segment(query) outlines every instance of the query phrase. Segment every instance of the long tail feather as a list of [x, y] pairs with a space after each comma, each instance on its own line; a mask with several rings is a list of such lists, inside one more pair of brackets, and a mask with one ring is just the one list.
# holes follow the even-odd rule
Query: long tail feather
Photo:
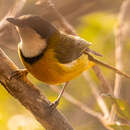
[[110, 69], [121, 75], [123, 75], [125, 77], [130, 78], [130, 75], [127, 74], [123, 72], [112, 66], [102, 62], [102, 61], [96, 59], [88, 53], [86, 51], [85, 54], [87, 54], [90, 61], [91, 61], [98, 64]]
[[101, 56], [102, 58], [103, 55], [89, 48], [88, 47], [85, 51], [85, 53], [89, 53], [93, 54], [97, 56]]

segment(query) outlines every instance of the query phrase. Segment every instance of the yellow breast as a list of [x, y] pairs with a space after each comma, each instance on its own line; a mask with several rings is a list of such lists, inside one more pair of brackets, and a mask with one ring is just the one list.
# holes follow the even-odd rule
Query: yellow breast
[[42, 81], [48, 84], [58, 84], [66, 82], [71, 80], [80, 74], [84, 71], [88, 69], [90, 67], [94, 65], [94, 63], [88, 61], [88, 56], [83, 54], [82, 56], [81, 56], [76, 60], [71, 63], [67, 64], [63, 64], [59, 63], [59, 61], [55, 58], [53, 49], [48, 49], [44, 55], [44, 56], [35, 63], [31, 64], [33, 65], [26, 63], [19, 52], [20, 58], [21, 60], [24, 65], [32, 75], [41, 81]]

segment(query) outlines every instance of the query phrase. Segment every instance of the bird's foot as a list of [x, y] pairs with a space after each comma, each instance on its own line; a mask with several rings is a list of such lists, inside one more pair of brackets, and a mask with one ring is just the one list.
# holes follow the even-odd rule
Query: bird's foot
[[9, 77], [10, 80], [14, 78], [18, 79], [23, 78], [27, 76], [28, 72], [26, 69], [19, 69], [17, 70], [12, 72], [10, 78]]
[[50, 103], [50, 106], [51, 110], [57, 109], [56, 108], [58, 105], [63, 94], [65, 89], [67, 86], [69, 82], [66, 82], [63, 87], [57, 99], [52, 103]]
[[51, 110], [52, 111], [57, 108], [57, 107], [59, 104], [59, 100], [55, 100], [54, 102], [50, 103], [50, 106], [49, 106]]

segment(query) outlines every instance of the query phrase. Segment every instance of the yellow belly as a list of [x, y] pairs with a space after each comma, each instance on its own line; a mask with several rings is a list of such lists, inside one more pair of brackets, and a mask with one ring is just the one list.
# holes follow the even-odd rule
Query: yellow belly
[[48, 49], [48, 50], [40, 60], [39, 60], [35, 63], [31, 65], [26, 62], [22, 59], [21, 54], [20, 56], [20, 60], [21, 58], [22, 62], [29, 72], [35, 77], [41, 81], [42, 81], [48, 84], [58, 84], [66, 82], [71, 80], [95, 64], [93, 63], [88, 61], [88, 57], [87, 55], [83, 55], [76, 60], [72, 63], [68, 64], [63, 64], [59, 63], [57, 59], [54, 57], [54, 53], [52, 49]]

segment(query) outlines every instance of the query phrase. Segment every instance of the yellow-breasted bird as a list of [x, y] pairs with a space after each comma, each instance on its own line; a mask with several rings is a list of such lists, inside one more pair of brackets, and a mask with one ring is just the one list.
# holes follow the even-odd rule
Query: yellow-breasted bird
[[[98, 53], [89, 50], [90, 43], [83, 39], [77, 36], [74, 36], [66, 34], [61, 32], [51, 24], [47, 21], [37, 16], [26, 15], [18, 18], [8, 18], [7, 20], [16, 26], [20, 37], [21, 41], [18, 46], [18, 48], [19, 56], [23, 64], [27, 70], [29, 72], [35, 77], [41, 81], [42, 81], [48, 84], [55, 84], [66, 83], [63, 89], [58, 98], [54, 104], [58, 104], [65, 87], [66, 87], [68, 82], [95, 64], [94, 62], [101, 64], [107, 67], [112, 68], [114, 67], [112, 67], [97, 60], [90, 55], [89, 52], [98, 55]], [[123, 74], [120, 72], [118, 72], [118, 70], [114, 68], [116, 72]]]

